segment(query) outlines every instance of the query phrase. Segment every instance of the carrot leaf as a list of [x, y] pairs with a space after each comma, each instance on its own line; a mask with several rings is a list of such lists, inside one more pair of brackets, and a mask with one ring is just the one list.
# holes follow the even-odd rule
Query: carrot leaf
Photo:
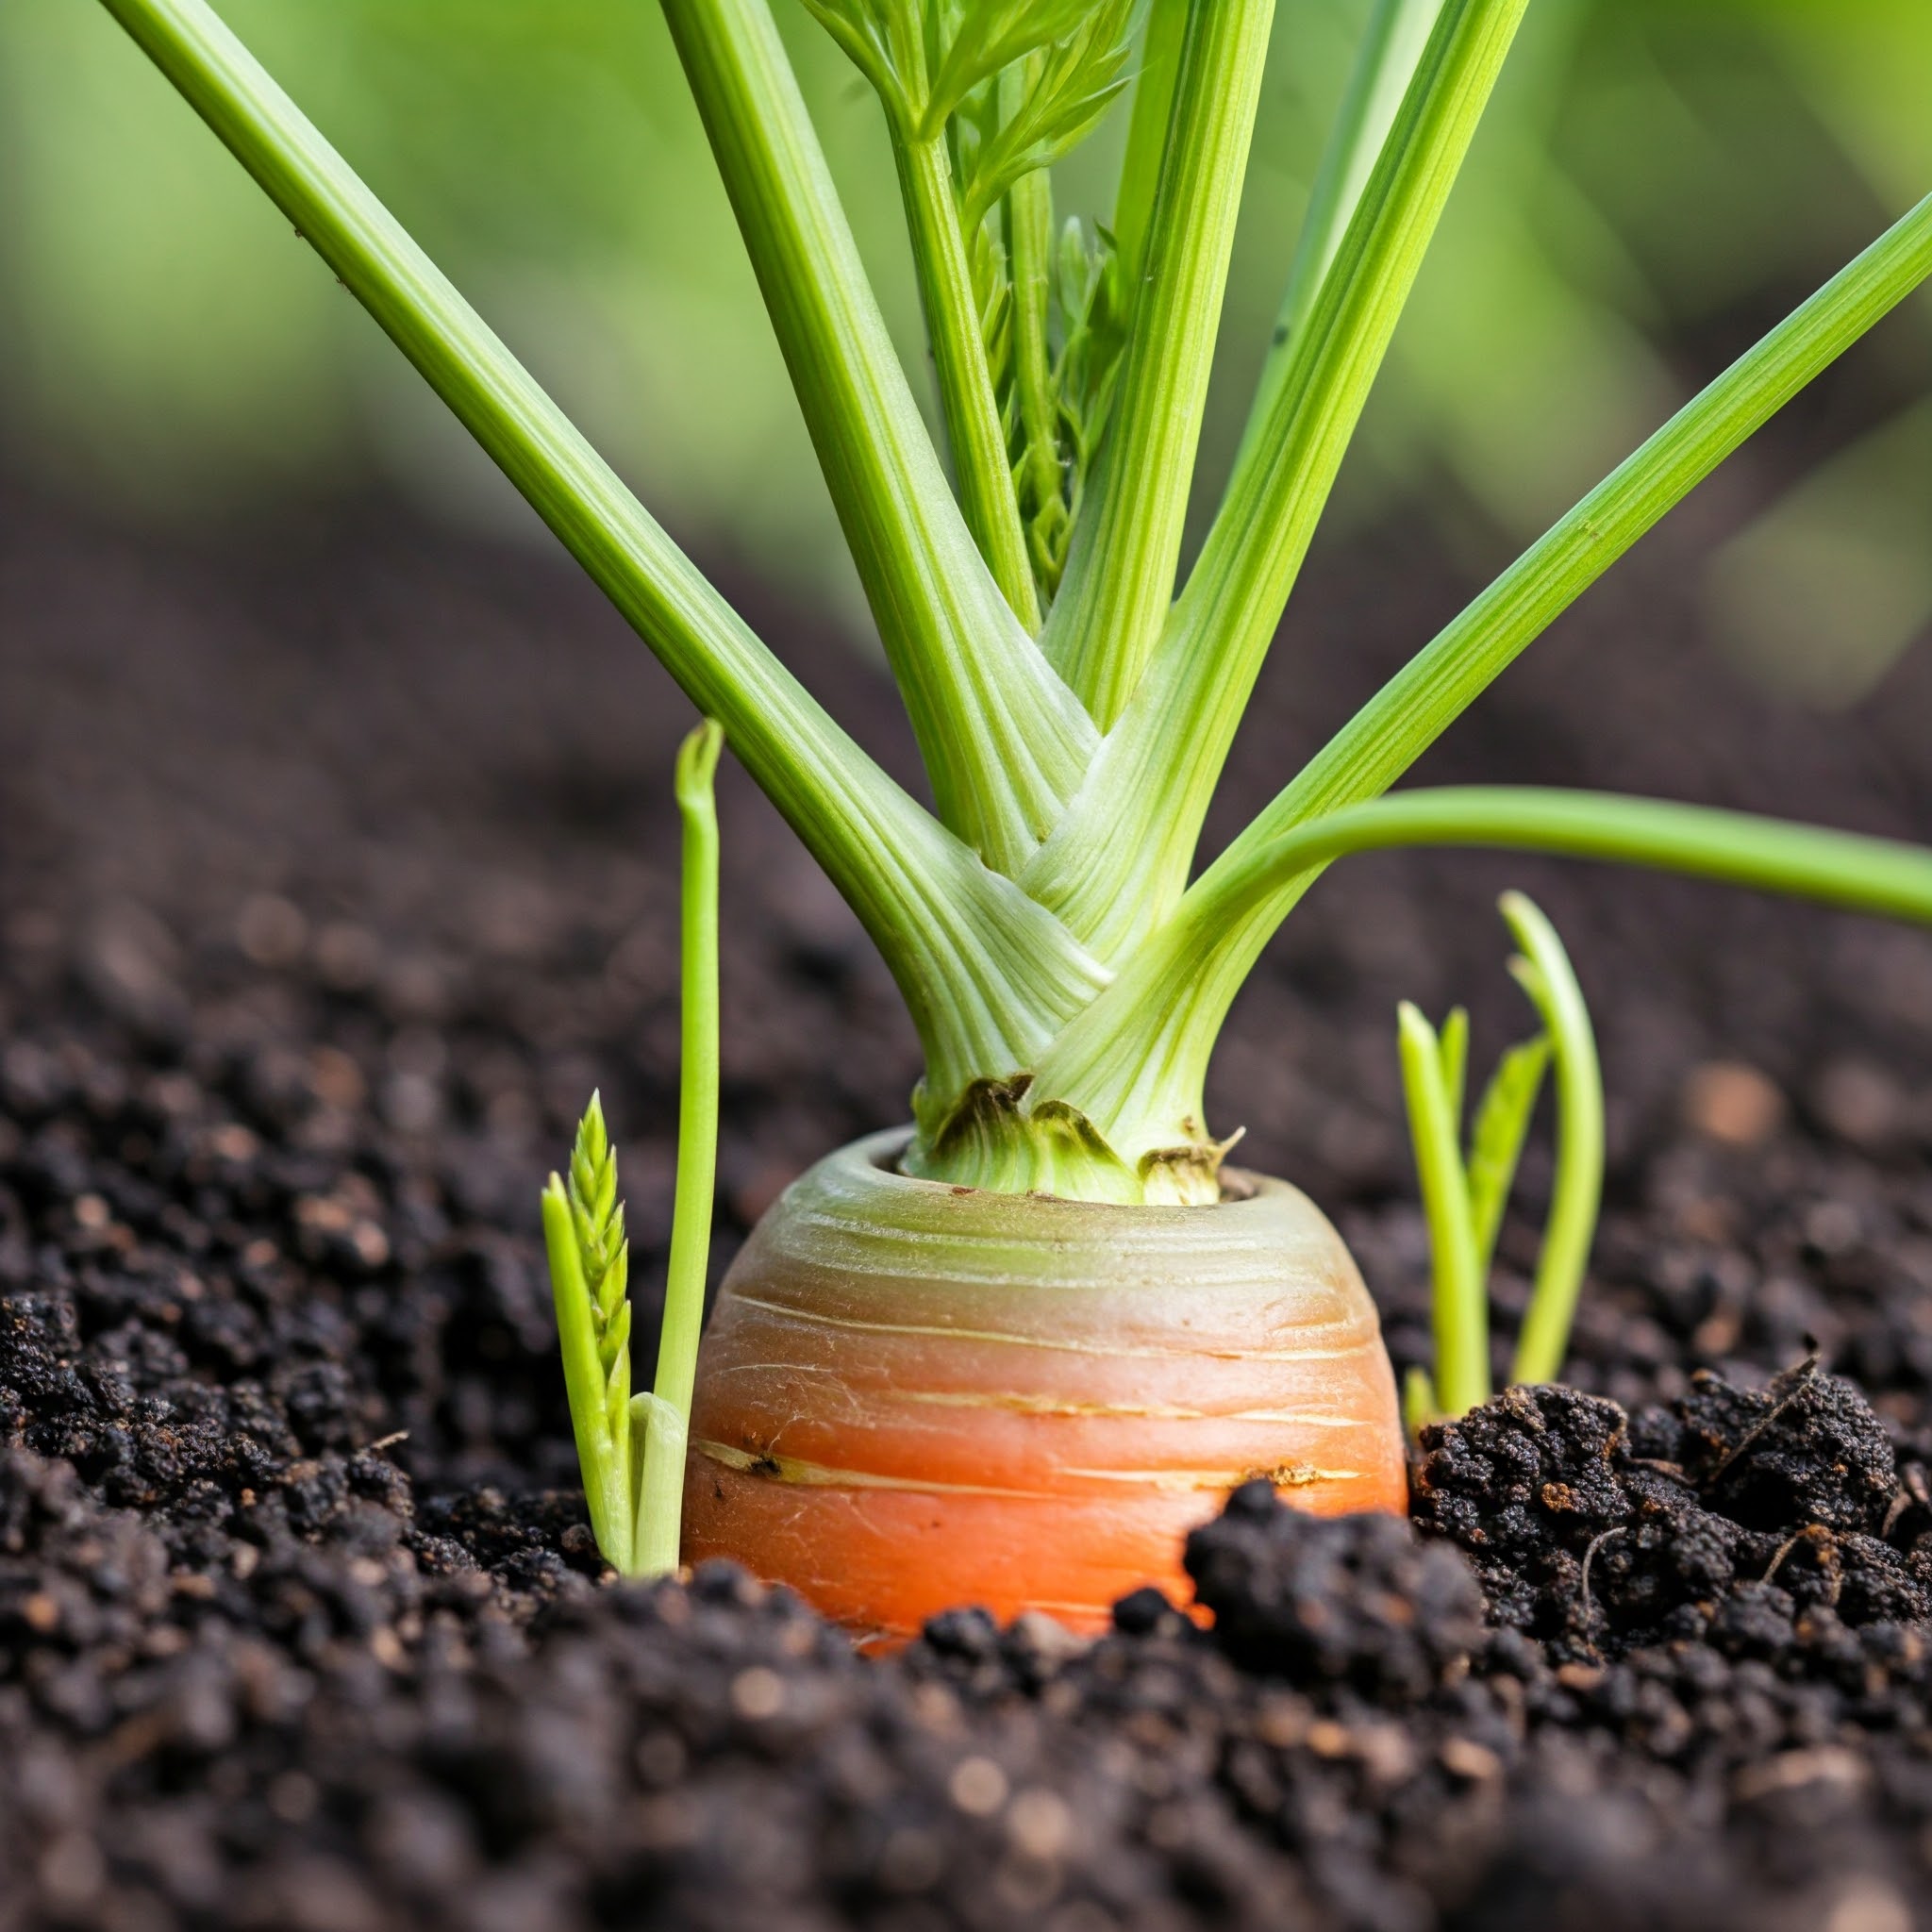
[[1502, 1057], [1479, 1102], [1471, 1133], [1467, 1163], [1473, 1224], [1484, 1272], [1488, 1273], [1523, 1147], [1551, 1057], [1549, 1035], [1540, 1034], [1508, 1049]]
[[1430, 1246], [1432, 1283], [1432, 1324], [1435, 1350], [1434, 1392], [1444, 1413], [1459, 1414], [1486, 1400], [1490, 1392], [1488, 1313], [1483, 1276], [1472, 1218], [1470, 1193], [1457, 1141], [1457, 1093], [1462, 1050], [1455, 1036], [1466, 1042], [1466, 1021], [1445, 1027], [1446, 1041], [1414, 1005], [1404, 1001], [1398, 1011], [1398, 1034], [1405, 1094]]
[[553, 1174], [543, 1195], [543, 1221], [569, 1404], [593, 1532], [605, 1558], [622, 1573], [630, 1570], [633, 1524], [627, 1240], [617, 1188], [616, 1159], [606, 1127], [600, 1094], [593, 1093], [576, 1132], [566, 1179]]
[[1595, 1232], [1602, 1193], [1605, 1158], [1605, 1115], [1601, 1071], [1587, 1005], [1565, 949], [1550, 922], [1525, 894], [1509, 891], [1500, 907], [1522, 950], [1510, 968], [1541, 1016], [1555, 1062], [1557, 1112], [1556, 1179], [1531, 1300], [1512, 1366], [1513, 1383], [1551, 1382], [1559, 1374]]

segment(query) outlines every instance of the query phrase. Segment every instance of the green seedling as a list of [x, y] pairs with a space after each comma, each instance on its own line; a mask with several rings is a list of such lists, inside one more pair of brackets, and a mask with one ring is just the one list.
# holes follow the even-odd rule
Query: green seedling
[[1405, 1419], [1412, 1435], [1426, 1422], [1465, 1414], [1491, 1394], [1488, 1286], [1496, 1242], [1533, 1113], [1550, 1067], [1555, 1064], [1557, 1120], [1555, 1183], [1530, 1303], [1510, 1373], [1511, 1384], [1551, 1382], [1559, 1374], [1595, 1228], [1602, 1193], [1605, 1141], [1602, 1080], [1589, 1012], [1567, 954], [1550, 922], [1524, 893], [1505, 893], [1499, 907], [1520, 948], [1508, 968], [1539, 1013], [1542, 1030], [1504, 1053], [1476, 1107], [1465, 1154], [1461, 1146], [1469, 1032], [1466, 1010], [1454, 1008], [1439, 1032], [1411, 1003], [1399, 1008], [1398, 1036], [1405, 1094], [1430, 1246], [1435, 1369], [1411, 1368], [1404, 1389]]
[[628, 1248], [616, 1166], [599, 1095], [593, 1094], [576, 1134], [567, 1177], [552, 1174], [542, 1197], [542, 1217], [569, 1404], [591, 1525], [601, 1553], [621, 1574], [646, 1578], [674, 1572], [678, 1563], [686, 1448], [703, 1314], [713, 1200], [719, 1091], [718, 835], [712, 781], [724, 741], [721, 727], [708, 720], [686, 739], [677, 757], [676, 793], [683, 826], [681, 1069], [675, 1196], [665, 1300], [653, 1391], [632, 1394]]

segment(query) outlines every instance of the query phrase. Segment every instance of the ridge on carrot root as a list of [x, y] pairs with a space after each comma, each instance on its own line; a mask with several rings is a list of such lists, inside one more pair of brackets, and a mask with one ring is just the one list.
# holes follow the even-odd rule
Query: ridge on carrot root
[[575, 1137], [566, 1178], [553, 1173], [542, 1196], [542, 1216], [568, 1399], [592, 1529], [602, 1555], [621, 1574], [649, 1577], [675, 1570], [678, 1565], [687, 1441], [703, 1307], [715, 1170], [718, 1074], [718, 957], [717, 833], [713, 780], [724, 734], [708, 720], [688, 736], [677, 758], [676, 791], [684, 830], [682, 939], [684, 982], [677, 1179], [670, 1259], [655, 1388], [632, 1394], [629, 1252], [613, 1149], [599, 1095], [593, 1092]]
[[1504, 1053], [1474, 1110], [1466, 1155], [1458, 1146], [1465, 1094], [1469, 1028], [1466, 1009], [1454, 1008], [1439, 1031], [1407, 1001], [1398, 1010], [1404, 1088], [1430, 1245], [1434, 1367], [1412, 1367], [1404, 1386], [1405, 1423], [1412, 1436], [1426, 1423], [1462, 1415], [1491, 1395], [1487, 1285], [1495, 1246], [1525, 1138], [1548, 1069], [1555, 1067], [1557, 1123], [1552, 1198], [1529, 1305], [1509, 1376], [1512, 1384], [1549, 1382], [1559, 1374], [1595, 1228], [1602, 1191], [1605, 1138], [1601, 1071], [1587, 1005], [1566, 951], [1551, 923], [1524, 893], [1506, 892], [1499, 906], [1521, 949], [1508, 967], [1539, 1013], [1542, 1029]]

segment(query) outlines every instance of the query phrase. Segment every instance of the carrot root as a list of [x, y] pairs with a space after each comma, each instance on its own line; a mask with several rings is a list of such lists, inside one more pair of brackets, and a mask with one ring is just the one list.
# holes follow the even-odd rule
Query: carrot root
[[1266, 1475], [1291, 1502], [1320, 1513], [1407, 1507], [1397, 1399], [1375, 1313], [1350, 1256], [1320, 1210], [1287, 1184], [1251, 1175], [1252, 1195], [1208, 1208], [1124, 1208], [958, 1190], [891, 1171], [903, 1136], [890, 1133], [841, 1149], [798, 1180], [758, 1227], [727, 1276], [700, 1359], [686, 1492], [684, 1560], [728, 1557], [862, 1634], [899, 1641], [942, 1607], [973, 1602], [1006, 1619], [1030, 1608], [1088, 1630], [1105, 1627], [1113, 1601], [1148, 1582], [1187, 1602], [1180, 1543], [1241, 1481]]

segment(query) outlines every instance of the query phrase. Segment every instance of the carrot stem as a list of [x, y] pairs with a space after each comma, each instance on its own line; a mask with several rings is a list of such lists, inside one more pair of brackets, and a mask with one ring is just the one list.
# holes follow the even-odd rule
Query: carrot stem
[[1521, 892], [1505, 893], [1501, 908], [1524, 953], [1511, 969], [1539, 1009], [1553, 1046], [1557, 1116], [1556, 1182], [1531, 1299], [1511, 1370], [1511, 1383], [1545, 1383], [1558, 1378], [1597, 1224], [1605, 1162], [1605, 1112], [1601, 1070], [1588, 1008], [1562, 943], [1547, 918]]
[[1441, 1037], [1416, 1007], [1405, 1001], [1399, 1010], [1399, 1037], [1405, 1091], [1430, 1242], [1432, 1269], [1432, 1321], [1436, 1360], [1433, 1393], [1443, 1413], [1460, 1414], [1487, 1400], [1491, 1391], [1488, 1319], [1484, 1281], [1464, 1165], [1458, 1146], [1458, 1041], [1464, 1037], [1464, 1027], [1446, 1026]]
[[714, 1195], [720, 1078], [718, 834], [713, 780], [724, 736], [716, 722], [707, 720], [683, 741], [676, 767], [676, 794], [683, 824], [681, 1069], [675, 1195], [665, 1302], [653, 1396], [632, 1402], [634, 1424], [644, 1410], [632, 1574], [648, 1577], [676, 1570], [679, 1555], [686, 1441], [703, 1315]]

